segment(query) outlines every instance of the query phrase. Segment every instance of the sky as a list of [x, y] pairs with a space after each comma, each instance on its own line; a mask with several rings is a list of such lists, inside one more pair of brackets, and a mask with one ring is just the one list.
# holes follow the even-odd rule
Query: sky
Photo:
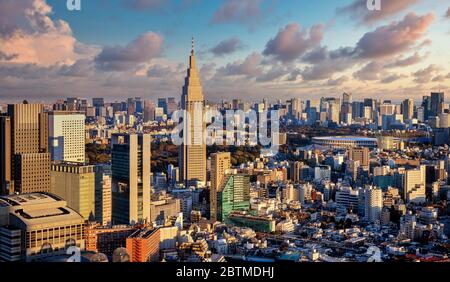
[[180, 97], [191, 47], [191, 38], [195, 37], [195, 47], [205, 98], [213, 102], [238, 98], [247, 101], [289, 99], [295, 97], [305, 100], [325, 96], [336, 97], [345, 92], [353, 93], [354, 100], [372, 97], [397, 101], [407, 98], [418, 100], [433, 91], [450, 92], [450, 0], [381, 0], [381, 11], [370, 11], [365, 0], [81, 0], [81, 11], [68, 11], [65, 0], [0, 0], [0, 102], [11, 102], [25, 99], [38, 102], [68, 97], [105, 97], [108, 102], [131, 97], [154, 99], [161, 97]]

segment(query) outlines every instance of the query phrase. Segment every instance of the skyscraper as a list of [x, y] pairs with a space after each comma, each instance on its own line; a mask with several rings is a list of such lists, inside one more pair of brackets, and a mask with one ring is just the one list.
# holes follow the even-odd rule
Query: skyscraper
[[10, 117], [6, 116], [0, 116], [0, 195], [5, 195], [12, 194], [14, 189], [13, 184], [12, 158], [11, 153], [12, 153], [11, 146], [11, 128]]
[[428, 120], [430, 115], [431, 109], [431, 97], [429, 96], [423, 96], [422, 104], [423, 112], [423, 120], [426, 121]]
[[[2, 147], [10, 147], [10, 154], [2, 155], [2, 165], [9, 166], [9, 168], [5, 168], [5, 179], [9, 178], [8, 173], [11, 172], [9, 183], [14, 185], [14, 191], [19, 193], [50, 192], [50, 155], [47, 150], [47, 139], [48, 133], [46, 124], [47, 114], [43, 112], [43, 105], [39, 104], [29, 104], [25, 102], [22, 104], [14, 104], [8, 105], [8, 110], [9, 122], [7, 117], [2, 117], [2, 130], [9, 130], [9, 134], [2, 135]], [[9, 181], [2, 179], [0, 182], [5, 183]], [[10, 163], [5, 161], [10, 158]]]
[[183, 110], [190, 115], [190, 122], [183, 122], [184, 126], [183, 131], [183, 143], [180, 147], [179, 158], [179, 163], [181, 175], [180, 180], [185, 182], [186, 185], [191, 185], [197, 182], [206, 182], [206, 145], [203, 139], [203, 135], [206, 129], [206, 125], [203, 119], [204, 104], [205, 104], [202, 88], [196, 65], [196, 61], [194, 47], [194, 41], [192, 47], [189, 66], [187, 70], [187, 75], [185, 79], [181, 101], [181, 106]]
[[149, 100], [145, 100], [144, 103], [144, 122], [152, 121], [155, 120], [155, 104], [153, 101]]
[[246, 211], [250, 209], [250, 176], [243, 174], [230, 174], [224, 179], [224, 183], [221, 187], [217, 194], [217, 220], [224, 222], [233, 211]]
[[231, 168], [231, 154], [228, 152], [224, 152], [222, 153], [216, 153], [211, 155], [211, 178], [210, 201], [210, 215], [211, 220], [217, 220], [217, 192], [219, 191], [225, 177], [226, 171]]
[[406, 170], [403, 180], [403, 196], [404, 200], [408, 203], [412, 202], [417, 203], [421, 203], [425, 202], [426, 198], [426, 191], [425, 187], [426, 183], [426, 171], [423, 165], [416, 169], [410, 169]]
[[444, 92], [433, 92], [435, 93], [431, 93], [430, 117], [431, 116], [438, 116], [443, 110], [443, 104], [445, 99]]
[[82, 163], [85, 161], [85, 115], [79, 112], [55, 111], [48, 114], [49, 142], [49, 149], [53, 161], [77, 162]]
[[68, 205], [79, 213], [86, 220], [93, 220], [95, 217], [95, 175], [94, 166], [90, 165], [84, 165], [80, 163], [54, 163], [51, 167], [51, 192], [59, 196], [63, 199], [66, 200]]
[[402, 103], [401, 107], [402, 109], [403, 118], [406, 122], [406, 120], [410, 120], [413, 118], [414, 112], [414, 100], [412, 99], [405, 99]]
[[168, 113], [167, 108], [167, 99], [165, 98], [158, 98], [158, 107], [163, 109], [164, 114], [167, 114]]
[[370, 159], [369, 156], [369, 148], [365, 147], [363, 148], [353, 148], [349, 149], [348, 154], [349, 152], [349, 159], [353, 161], [359, 161], [360, 165], [365, 167], [368, 168], [369, 166]]
[[111, 208], [112, 204], [111, 173], [111, 165], [94, 165], [95, 177], [95, 220], [103, 225], [107, 225], [111, 223], [111, 214], [112, 210]]
[[291, 117], [298, 119], [300, 119], [302, 112], [302, 107], [301, 100], [298, 98], [292, 98], [290, 102], [289, 113]]
[[150, 220], [150, 203], [151, 197], [150, 193], [151, 151], [151, 138], [149, 134], [113, 134], [111, 139], [112, 149], [112, 217], [113, 224], [125, 224], [142, 222]]
[[378, 220], [380, 220], [381, 212], [383, 205], [383, 201], [382, 190], [378, 188], [372, 187], [368, 187], [370, 188], [366, 188], [364, 192], [365, 196], [364, 201], [365, 199], [365, 219], [370, 222], [375, 222]]

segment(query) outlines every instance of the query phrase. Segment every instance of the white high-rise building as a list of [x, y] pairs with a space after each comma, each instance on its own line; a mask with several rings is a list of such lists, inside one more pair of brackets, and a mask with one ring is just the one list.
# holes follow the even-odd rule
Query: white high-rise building
[[365, 189], [365, 220], [371, 222], [375, 222], [380, 220], [381, 212], [383, 205], [383, 201], [382, 190], [378, 188], [374, 187], [370, 187]]
[[359, 191], [355, 190], [350, 187], [341, 187], [340, 189], [336, 191], [336, 195], [337, 213], [343, 215], [341, 214], [346, 214], [349, 210], [353, 210], [351, 211], [356, 212], [358, 211], [359, 201]]
[[48, 123], [49, 121], [48, 132], [49, 140], [48, 145], [52, 160], [57, 161], [76, 162], [81, 163], [85, 162], [85, 117], [84, 113], [64, 111], [55, 111], [50, 113], [49, 112]]
[[407, 170], [405, 171], [403, 196], [407, 203], [411, 202], [416, 203], [422, 203], [426, 201], [426, 191], [425, 187], [426, 183], [426, 179], [425, 166], [421, 166], [417, 169]]

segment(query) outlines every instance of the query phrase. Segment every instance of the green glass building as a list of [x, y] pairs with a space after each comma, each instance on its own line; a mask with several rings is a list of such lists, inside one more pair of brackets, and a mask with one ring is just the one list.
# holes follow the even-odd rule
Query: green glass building
[[217, 193], [217, 210], [218, 220], [224, 222], [233, 211], [248, 211], [250, 208], [250, 176], [243, 174], [236, 174], [232, 175], [227, 175], [220, 190]]

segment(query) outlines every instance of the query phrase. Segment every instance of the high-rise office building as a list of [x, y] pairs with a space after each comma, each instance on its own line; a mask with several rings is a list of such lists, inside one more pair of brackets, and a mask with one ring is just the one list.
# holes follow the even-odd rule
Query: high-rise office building
[[432, 93], [431, 94], [430, 114], [430, 116], [437, 116], [441, 113], [443, 112], [445, 97], [444, 92], [434, 92]]
[[412, 99], [405, 99], [402, 103], [401, 107], [402, 109], [403, 119], [406, 120], [410, 120], [413, 118], [414, 114], [414, 100]]
[[294, 98], [290, 100], [290, 102], [289, 113], [291, 117], [298, 119], [300, 119], [302, 112], [302, 104], [300, 99], [298, 98]]
[[109, 165], [97, 165], [94, 167], [95, 173], [95, 220], [103, 225], [107, 225], [111, 224], [112, 210], [112, 201], [111, 166]]
[[49, 134], [48, 138], [49, 150], [51, 154], [52, 161], [56, 161], [77, 162], [81, 163], [85, 162], [85, 115], [79, 112], [55, 111], [48, 114], [48, 122]]
[[112, 218], [113, 224], [124, 224], [144, 222], [149, 222], [150, 218], [150, 210], [151, 190], [150, 183], [151, 161], [151, 136], [148, 134], [113, 134], [111, 138], [112, 154]]
[[416, 169], [411, 169], [405, 170], [404, 174], [403, 183], [403, 197], [406, 202], [421, 203], [425, 202], [426, 198], [426, 167], [423, 165]]
[[426, 121], [428, 120], [431, 113], [431, 97], [429, 96], [423, 96], [422, 105], [421, 103], [423, 110], [423, 120]]
[[181, 175], [180, 180], [185, 182], [188, 186], [197, 182], [206, 182], [206, 145], [203, 139], [203, 135], [205, 131], [206, 125], [203, 118], [204, 107], [205, 103], [199, 75], [197, 70], [194, 46], [194, 42], [193, 44], [190, 57], [190, 61], [185, 80], [185, 84], [183, 87], [182, 101], [181, 106], [190, 116], [190, 122], [184, 122], [183, 135], [183, 143], [180, 147], [179, 158], [179, 164]]
[[290, 180], [294, 182], [300, 182], [302, 179], [302, 168], [304, 167], [304, 163], [303, 162], [295, 161], [290, 164]]
[[86, 220], [95, 220], [95, 175], [94, 166], [90, 165], [86, 165], [79, 163], [53, 163], [51, 166], [51, 192], [67, 201], [68, 206], [69, 206], [78, 212]]
[[92, 105], [95, 110], [95, 116], [106, 116], [102, 112], [105, 108], [104, 98], [92, 98]]
[[345, 92], [343, 93], [342, 102], [344, 104], [352, 104], [353, 100], [352, 99], [352, 94], [350, 93]]
[[222, 153], [216, 153], [211, 155], [211, 178], [210, 201], [210, 215], [211, 220], [217, 220], [217, 192], [219, 191], [225, 177], [226, 173], [231, 167], [231, 154], [228, 152], [224, 152]]
[[250, 209], [250, 179], [248, 175], [242, 174], [231, 174], [226, 176], [223, 184], [220, 189], [217, 193], [217, 220], [224, 222], [233, 211], [246, 211]]
[[6, 116], [0, 116], [0, 195], [6, 195], [14, 193], [13, 178], [12, 163], [11, 126], [11, 122], [10, 117]]
[[349, 159], [353, 161], [359, 161], [359, 164], [364, 167], [368, 168], [369, 166], [370, 159], [369, 156], [369, 148], [365, 147], [361, 148], [353, 148], [349, 149], [348, 154], [349, 152]]
[[381, 215], [381, 211], [383, 207], [383, 197], [382, 190], [378, 188], [372, 187], [370, 187], [365, 189], [364, 193], [365, 199], [365, 220], [371, 222], [375, 222], [379, 220], [380, 220]]
[[163, 109], [163, 113], [166, 114], [167, 114], [167, 99], [165, 98], [158, 98], [158, 107]]
[[48, 134], [47, 121], [47, 113], [43, 113], [43, 105], [39, 104], [29, 104], [25, 102], [22, 104], [14, 104], [8, 105], [8, 110], [7, 117], [2, 117], [0, 128], [2, 132], [1, 151], [6, 153], [1, 155], [1, 162], [2, 170], [0, 182], [2, 185], [2, 193], [8, 194], [13, 191], [19, 193], [46, 192], [50, 192], [50, 155], [47, 151], [47, 138]]
[[351, 187], [343, 187], [336, 191], [335, 200], [336, 198], [337, 209], [337, 213], [343, 215], [341, 214], [346, 214], [350, 211], [356, 213], [360, 210], [358, 210], [359, 206], [359, 190], [352, 189]]
[[92, 106], [97, 107], [103, 107], [105, 105], [104, 102], [104, 98], [92, 98]]
[[155, 108], [156, 110], [155, 104], [153, 101], [149, 100], [145, 100], [144, 103], [144, 115], [143, 113], [144, 118], [144, 122], [153, 121], [155, 120]]

